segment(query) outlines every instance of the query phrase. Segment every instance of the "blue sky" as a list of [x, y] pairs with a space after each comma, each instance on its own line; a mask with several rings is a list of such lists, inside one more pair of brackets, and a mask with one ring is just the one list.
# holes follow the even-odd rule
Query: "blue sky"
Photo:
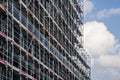
[[85, 40], [85, 47], [89, 54], [90, 53], [92, 57], [92, 79], [90, 80], [120, 80], [120, 0], [84, 0], [85, 16], [84, 32]]
[[[93, 2], [94, 6], [94, 7], [91, 13], [86, 16], [92, 16], [90, 15], [95, 14], [100, 11], [104, 9], [109, 9], [107, 10], [114, 8], [115, 9], [116, 8], [120, 8], [120, 0], [90, 0]], [[120, 24], [120, 14], [117, 14], [103, 19], [102, 20], [98, 20], [104, 22], [105, 24], [106, 25], [107, 25], [109, 31], [110, 31], [115, 35], [117, 36], [115, 37], [120, 39], [120, 30], [119, 32], [120, 28], [119, 26]], [[86, 18], [85, 20], [89, 21], [90, 19], [87, 20]], [[92, 20], [96, 20], [98, 19], [94, 19]]]

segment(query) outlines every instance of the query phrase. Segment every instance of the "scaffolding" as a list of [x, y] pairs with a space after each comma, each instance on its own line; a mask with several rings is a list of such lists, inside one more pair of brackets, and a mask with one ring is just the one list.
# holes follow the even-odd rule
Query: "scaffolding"
[[[83, 14], [81, 4], [76, 0], [0, 0], [0, 79], [3, 80], [90, 80], [90, 60], [87, 54], [84, 50], [83, 41], [83, 31], [78, 28], [82, 28], [83, 22]], [[80, 38], [80, 42], [77, 37], [82, 37]]]

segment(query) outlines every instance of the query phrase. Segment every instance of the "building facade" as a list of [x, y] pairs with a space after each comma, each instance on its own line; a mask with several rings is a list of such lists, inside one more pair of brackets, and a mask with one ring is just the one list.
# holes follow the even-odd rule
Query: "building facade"
[[0, 80], [90, 80], [90, 59], [88, 55], [84, 50], [83, 41], [83, 26], [82, 28], [83, 22], [83, 8], [81, 4], [82, 0], [76, 1], [78, 0], [0, 0]]

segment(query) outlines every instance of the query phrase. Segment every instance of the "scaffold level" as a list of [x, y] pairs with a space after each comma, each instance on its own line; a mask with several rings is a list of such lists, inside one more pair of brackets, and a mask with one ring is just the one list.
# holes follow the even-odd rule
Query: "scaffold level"
[[0, 80], [90, 80], [90, 72], [91, 68], [90, 63], [90, 58], [88, 54], [86, 52], [83, 45], [83, 5], [83, 1], [81, 0], [0, 0]]

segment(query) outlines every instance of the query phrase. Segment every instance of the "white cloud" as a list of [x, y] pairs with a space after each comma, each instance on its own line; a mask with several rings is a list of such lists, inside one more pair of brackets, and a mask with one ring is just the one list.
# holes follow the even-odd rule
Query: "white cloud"
[[85, 31], [84, 29], [84, 34], [85, 46], [92, 55], [94, 57], [96, 57], [109, 52], [114, 50], [114, 46], [116, 43], [116, 41], [114, 35], [108, 31], [106, 26], [103, 24], [105, 23], [94, 21], [90, 22], [85, 23], [84, 27]]
[[119, 72], [113, 69], [109, 69], [109, 72], [113, 75], [117, 77], [118, 75], [119, 77]]
[[[97, 71], [97, 75], [99, 75], [100, 80], [120, 80], [120, 78], [119, 74], [120, 74], [118, 70], [119, 69], [107, 68], [101, 68], [103, 69], [100, 69]], [[106, 76], [107, 76], [107, 77], [106, 78]]]
[[89, 13], [93, 10], [94, 6], [92, 2], [93, 1], [88, 0], [84, 0], [84, 10], [85, 14]]
[[92, 80], [120, 80], [119, 74], [120, 74], [119, 70], [120, 66], [120, 45], [115, 38], [115, 37], [111, 32], [107, 30], [107, 26], [104, 26], [106, 25], [102, 22], [93, 21], [85, 23], [84, 28], [84, 36], [85, 44], [84, 42], [85, 47], [92, 55], [93, 60], [92, 71]]
[[[84, 25], [84, 45], [87, 50], [92, 56], [92, 80], [120, 80], [120, 76], [119, 78], [120, 72], [120, 45], [117, 41], [114, 35], [109, 31], [108, 32], [107, 26], [102, 22], [92, 21], [90, 22], [86, 22]], [[92, 16], [86, 18], [90, 18], [95, 20], [95, 19], [99, 20], [116, 15], [120, 15], [120, 8], [113, 8], [109, 9], [104, 9], [100, 11], [96, 14]], [[91, 13], [92, 9], [93, 11], [94, 6], [93, 2], [90, 0], [84, 0], [85, 4], [84, 2], [84, 9], [85, 15]]]
[[113, 68], [118, 67], [119, 69], [120, 65], [120, 55], [118, 54], [116, 55], [103, 55], [99, 57], [98, 62], [101, 66], [106, 67], [112, 67]]
[[112, 16], [113, 15], [120, 15], [120, 8], [113, 8], [111, 9], [104, 9], [100, 11], [96, 14], [96, 17], [99, 19], [101, 19]]

